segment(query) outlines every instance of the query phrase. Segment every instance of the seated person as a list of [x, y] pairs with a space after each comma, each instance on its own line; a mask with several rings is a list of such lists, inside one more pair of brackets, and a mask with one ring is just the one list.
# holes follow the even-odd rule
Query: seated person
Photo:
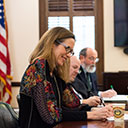
[[[72, 56], [70, 59], [70, 73], [69, 71], [70, 75], [69, 73], [70, 81], [70, 83], [68, 83], [68, 87], [69, 85], [72, 89], [71, 88], [72, 91], [71, 92], [76, 94], [79, 99], [80, 99], [80, 103], [83, 104], [88, 104], [90, 106], [95, 106], [99, 105], [101, 101], [100, 102], [100, 97], [96, 96], [92, 96], [86, 99], [83, 99], [82, 95], [75, 90], [72, 86], [72, 83], [76, 77], [78, 73], [80, 67], [80, 63], [81, 63], [79, 59], [78, 60], [76, 56]], [[68, 101], [70, 100], [70, 96], [71, 96], [69, 89], [70, 88], [67, 89], [63, 92], [67, 95], [63, 95], [65, 96], [65, 100]]]
[[97, 51], [91, 48], [85, 48], [80, 51], [80, 53], [79, 58], [81, 62], [81, 64], [79, 72], [75, 80], [72, 84], [76, 91], [80, 93], [81, 94], [83, 98], [86, 98], [84, 99], [91, 97], [89, 96], [99, 95], [101, 97], [112, 97], [118, 94], [117, 93], [116, 91], [111, 89], [106, 91], [98, 91], [97, 86], [97, 82], [96, 71], [95, 73], [96, 69], [96, 63], [98, 60], [98, 55]]
[[111, 105], [106, 106], [101, 108], [95, 108], [95, 107], [93, 108], [88, 106], [88, 105], [93, 106], [98, 106], [96, 105], [100, 104], [100, 98], [97, 96], [90, 97], [89, 99], [83, 99], [80, 101], [79, 97], [81, 97], [75, 90], [72, 86], [72, 80], [73, 82], [79, 70], [80, 65], [80, 61], [75, 57], [77, 56], [72, 56], [70, 59], [70, 73], [69, 78], [70, 76], [70, 82], [66, 85], [68, 85], [64, 91], [63, 92], [63, 105], [69, 108], [71, 108], [71, 110], [79, 108], [78, 109], [78, 110], [83, 111], [87, 111], [87, 115], [88, 119], [96, 120], [97, 117], [98, 120], [103, 118], [101, 116], [105, 115], [105, 113], [104, 109], [105, 109], [109, 112], [109, 116], [112, 116], [113, 114], [113, 110]]

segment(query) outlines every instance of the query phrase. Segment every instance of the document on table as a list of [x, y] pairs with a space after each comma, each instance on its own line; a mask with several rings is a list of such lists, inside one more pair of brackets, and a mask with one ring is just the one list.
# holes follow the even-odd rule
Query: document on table
[[111, 97], [113, 98], [103, 98], [104, 101], [114, 101], [112, 102], [119, 101], [128, 101], [128, 95], [117, 95], [115, 96]]
[[[128, 120], [128, 114], [124, 114], [124, 120]], [[106, 119], [109, 121], [113, 121], [114, 119], [114, 117], [110, 117]]]

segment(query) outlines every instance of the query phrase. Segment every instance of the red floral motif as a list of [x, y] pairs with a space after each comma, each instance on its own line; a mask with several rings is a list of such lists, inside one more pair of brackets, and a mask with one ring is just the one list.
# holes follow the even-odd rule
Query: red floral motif
[[80, 105], [80, 101], [76, 94], [74, 92], [71, 87], [68, 87], [64, 90], [63, 95], [63, 99], [64, 105], [71, 108], [78, 107]]

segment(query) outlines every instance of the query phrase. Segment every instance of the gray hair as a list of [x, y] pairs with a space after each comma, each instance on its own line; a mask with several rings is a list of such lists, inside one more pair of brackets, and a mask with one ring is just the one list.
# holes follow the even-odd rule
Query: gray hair
[[79, 55], [79, 59], [81, 55], [85, 57], [87, 56], [87, 49], [89, 48], [84, 48], [80, 51]]

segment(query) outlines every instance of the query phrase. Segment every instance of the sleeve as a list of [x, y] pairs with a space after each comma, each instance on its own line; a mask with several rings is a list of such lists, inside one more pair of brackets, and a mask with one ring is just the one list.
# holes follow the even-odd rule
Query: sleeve
[[90, 111], [91, 108], [87, 105], [80, 105], [80, 101], [79, 99], [73, 90], [71, 86], [68, 85], [64, 91], [63, 92], [63, 108], [62, 106], [63, 110], [63, 121], [82, 121], [87, 120], [87, 112], [85, 111]]
[[[38, 85], [34, 87], [33, 90], [33, 98], [35, 103], [37, 107], [37, 109], [40, 115], [43, 120], [44, 121], [49, 124], [53, 124], [57, 122], [60, 122], [61, 120], [61, 108], [58, 108], [56, 100], [51, 96], [50, 95], [48, 96], [44, 93], [46, 93], [45, 90], [42, 85]], [[49, 94], [53, 95], [50, 93], [49, 93]]]
[[78, 109], [71, 109], [67, 108], [69, 109], [65, 108], [67, 109], [63, 108], [63, 115], [62, 113], [63, 117], [63, 121], [83, 121], [87, 120], [87, 112], [85, 110], [81, 110], [81, 111]]
[[61, 115], [62, 111], [61, 108], [58, 108], [57, 103], [53, 89], [51, 83], [45, 80], [45, 67], [44, 63], [39, 62], [41, 61], [36, 61], [33, 65], [29, 67], [29, 68], [26, 72], [24, 84], [25, 82], [25, 88], [31, 92], [31, 95], [39, 113], [43, 121], [49, 124], [53, 124], [61, 121], [62, 113]]

